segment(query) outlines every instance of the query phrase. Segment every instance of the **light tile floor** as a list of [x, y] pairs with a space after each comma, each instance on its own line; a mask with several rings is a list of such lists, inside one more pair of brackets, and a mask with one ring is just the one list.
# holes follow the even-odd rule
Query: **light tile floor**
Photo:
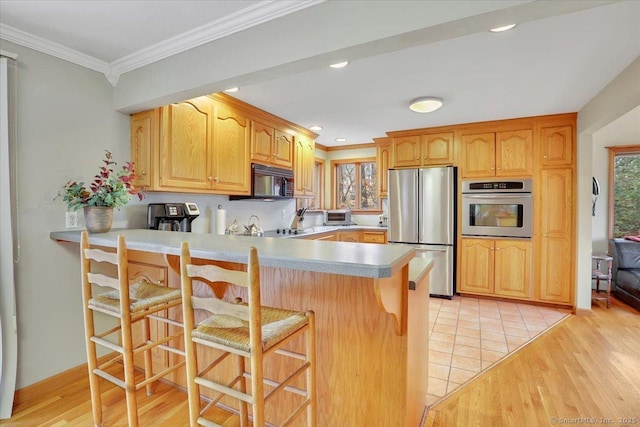
[[456, 296], [451, 300], [430, 297], [429, 329], [430, 333], [429, 350], [429, 359], [428, 406], [432, 405], [457, 388], [528, 342], [571, 313], [570, 309], [562, 309], [468, 297]]

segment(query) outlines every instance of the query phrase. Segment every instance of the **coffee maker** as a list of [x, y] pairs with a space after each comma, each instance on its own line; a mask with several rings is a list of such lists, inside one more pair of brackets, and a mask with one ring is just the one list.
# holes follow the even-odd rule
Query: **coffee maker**
[[148, 217], [147, 221], [148, 229], [171, 231], [191, 232], [191, 224], [193, 220], [199, 216], [199, 209], [195, 203], [150, 203], [148, 206]]

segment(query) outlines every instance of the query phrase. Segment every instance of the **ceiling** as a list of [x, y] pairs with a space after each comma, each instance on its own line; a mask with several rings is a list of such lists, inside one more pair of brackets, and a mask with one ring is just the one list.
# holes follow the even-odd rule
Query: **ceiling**
[[[640, 1], [582, 1], [530, 2], [525, 0], [508, 2], [457, 1], [456, 8], [427, 39], [409, 41], [416, 32], [415, 26], [399, 32], [394, 42], [363, 43], [348, 67], [338, 70], [317, 66], [294, 72], [254, 77], [233, 96], [302, 126], [322, 125], [317, 142], [327, 146], [367, 143], [389, 131], [519, 117], [579, 111], [593, 97], [640, 55]], [[296, 1], [151, 1], [0, 1], [0, 34], [3, 39], [54, 55], [104, 73], [117, 86], [118, 76], [180, 52], [283, 17], [293, 17], [304, 9], [311, 14], [324, 0]], [[513, 17], [518, 26], [511, 31], [495, 34], [478, 25], [496, 15], [525, 5], [527, 12], [500, 15]], [[444, 107], [431, 114], [415, 114], [407, 108], [410, 100], [422, 96], [434, 96], [444, 99]], [[443, 2], [433, 1], [433, 7], [443, 9]], [[346, 142], [335, 142], [338, 137], [347, 138]], [[472, 8], [486, 7], [484, 12]], [[385, 24], [372, 22], [371, 27]]]

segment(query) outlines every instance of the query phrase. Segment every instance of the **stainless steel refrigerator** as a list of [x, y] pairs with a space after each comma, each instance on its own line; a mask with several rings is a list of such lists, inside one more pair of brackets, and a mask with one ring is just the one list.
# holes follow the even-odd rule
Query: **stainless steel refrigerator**
[[452, 298], [454, 293], [455, 275], [456, 197], [457, 167], [431, 167], [411, 169], [389, 169], [388, 202], [389, 206], [388, 229], [388, 241], [392, 243], [413, 245], [416, 250], [416, 256], [434, 259], [434, 266], [430, 276], [430, 295], [439, 297]]

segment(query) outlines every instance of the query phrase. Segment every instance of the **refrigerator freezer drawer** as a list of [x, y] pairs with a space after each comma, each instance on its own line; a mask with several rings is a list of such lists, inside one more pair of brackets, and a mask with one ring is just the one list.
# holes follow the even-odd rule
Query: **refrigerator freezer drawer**
[[429, 277], [430, 289], [430, 295], [438, 297], [452, 298], [454, 291], [454, 246], [421, 246], [416, 248], [416, 257], [422, 257], [434, 260], [434, 265]]

